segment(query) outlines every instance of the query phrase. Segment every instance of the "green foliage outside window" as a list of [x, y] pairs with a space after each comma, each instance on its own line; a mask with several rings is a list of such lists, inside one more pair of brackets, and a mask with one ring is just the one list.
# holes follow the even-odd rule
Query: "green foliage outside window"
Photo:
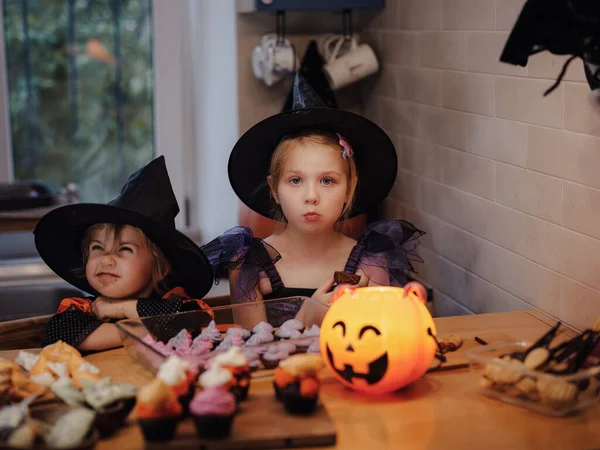
[[73, 181], [78, 185], [81, 201], [105, 202], [117, 196], [126, 177], [152, 159], [154, 152], [153, 99], [152, 30], [151, 0], [3, 0], [6, 60], [13, 161], [16, 180], [41, 180], [62, 187]]

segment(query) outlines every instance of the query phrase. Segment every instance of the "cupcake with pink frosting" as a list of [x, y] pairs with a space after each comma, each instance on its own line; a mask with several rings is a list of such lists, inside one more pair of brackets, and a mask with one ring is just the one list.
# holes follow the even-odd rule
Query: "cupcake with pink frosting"
[[189, 408], [190, 412], [194, 419], [197, 433], [200, 438], [211, 439], [221, 439], [227, 437], [231, 432], [233, 420], [236, 409], [236, 401], [233, 395], [228, 391], [219, 387], [210, 387], [201, 390], [195, 395], [190, 404]]
[[209, 340], [215, 345], [222, 341], [221, 332], [217, 328], [214, 320], [209, 323], [209, 325], [201, 331], [201, 335], [205, 337], [208, 341]]
[[209, 352], [213, 349], [213, 343], [209, 340], [198, 339], [196, 338], [193, 342], [191, 346], [185, 354], [192, 356], [197, 356], [205, 354]]
[[179, 333], [169, 340], [167, 344], [174, 348], [177, 353], [185, 354], [186, 351], [191, 347], [192, 343], [192, 337], [188, 330], [184, 328]]
[[245, 342], [243, 333], [237, 331], [233, 333], [226, 336], [224, 342], [228, 342], [232, 347], [240, 347], [244, 346]]

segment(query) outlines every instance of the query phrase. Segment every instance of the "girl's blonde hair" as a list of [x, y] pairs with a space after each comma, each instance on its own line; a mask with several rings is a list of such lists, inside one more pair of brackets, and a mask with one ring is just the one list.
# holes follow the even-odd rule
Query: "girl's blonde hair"
[[[286, 135], [279, 143], [275, 149], [271, 159], [269, 173], [269, 186], [271, 194], [273, 206], [271, 216], [274, 220], [282, 222], [287, 222], [280, 206], [273, 197], [273, 192], [279, 184], [285, 167], [285, 163], [289, 156], [290, 151], [297, 146], [309, 142], [328, 146], [339, 151], [339, 157], [342, 158], [342, 152], [343, 148], [340, 144], [340, 139], [336, 133], [320, 130], [303, 129]], [[353, 156], [344, 160], [348, 163], [343, 165], [348, 182], [348, 195], [350, 199], [345, 205], [340, 216], [340, 220], [347, 219], [353, 205], [356, 190], [358, 182], [358, 176], [356, 164]]]
[[168, 287], [165, 284], [165, 278], [171, 273], [171, 267], [169, 262], [160, 248], [149, 239], [141, 229], [133, 226], [124, 224], [102, 223], [98, 223], [87, 228], [82, 243], [83, 267], [79, 272], [80, 275], [85, 275], [85, 269], [89, 256], [89, 248], [92, 237], [95, 232], [104, 230], [107, 234], [112, 233], [113, 237], [113, 247], [111, 251], [117, 246], [120, 234], [124, 227], [129, 226], [144, 238], [148, 248], [153, 257], [152, 276], [152, 285], [153, 289], [157, 294], [162, 295], [168, 291]]

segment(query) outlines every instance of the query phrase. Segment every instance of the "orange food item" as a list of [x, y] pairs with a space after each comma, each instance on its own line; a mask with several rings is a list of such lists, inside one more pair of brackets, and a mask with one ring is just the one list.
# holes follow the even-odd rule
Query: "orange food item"
[[319, 391], [320, 385], [319, 381], [315, 378], [310, 377], [306, 378], [300, 380], [300, 394], [304, 397], [316, 397]]
[[275, 383], [279, 388], [283, 388], [288, 385], [296, 381], [298, 379], [291, 375], [281, 367], [277, 366], [274, 371], [274, 379]]
[[182, 410], [182, 406], [178, 401], [177, 396], [173, 390], [161, 380], [157, 378], [150, 383], [146, 385], [139, 390], [135, 410], [137, 417], [143, 419], [152, 419], [177, 416], [181, 414]]

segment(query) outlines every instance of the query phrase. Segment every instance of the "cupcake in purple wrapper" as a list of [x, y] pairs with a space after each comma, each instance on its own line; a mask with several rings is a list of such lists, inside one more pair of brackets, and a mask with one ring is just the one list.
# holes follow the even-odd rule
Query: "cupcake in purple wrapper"
[[296, 319], [290, 319], [283, 323], [280, 328], [289, 328], [297, 330], [301, 332], [304, 330], [304, 325], [300, 320]]
[[175, 353], [175, 351], [173, 347], [169, 344], [167, 344], [161, 341], [157, 341], [153, 346], [154, 349], [165, 356], [169, 356]]
[[255, 334], [262, 333], [260, 332], [265, 333], [265, 332], [271, 334], [273, 333], [274, 329], [269, 323], [262, 321], [261, 320], [251, 331]]
[[287, 327], [281, 326], [275, 334], [275, 337], [282, 340], [285, 339], [294, 339], [298, 338], [302, 335], [301, 331], [291, 327]]
[[190, 333], [186, 329], [182, 329], [178, 334], [169, 340], [167, 344], [171, 346], [175, 349], [177, 353], [185, 354], [186, 350], [190, 348], [192, 344], [192, 337]]
[[243, 335], [241, 332], [234, 332], [226, 337], [224, 342], [228, 341], [231, 346], [241, 347], [244, 346], [245, 342]]
[[209, 387], [201, 390], [195, 395], [190, 404], [190, 412], [194, 419], [197, 433], [200, 438], [211, 439], [221, 439], [227, 437], [231, 433], [231, 429], [236, 408], [236, 402], [234, 396], [228, 391], [222, 388], [216, 387]]
[[247, 330], [243, 328], [237, 327], [233, 327], [228, 329], [226, 333], [226, 337], [235, 335], [236, 334], [242, 335], [241, 336], [244, 341], [250, 337], [251, 333]]
[[216, 321], [212, 320], [207, 327], [202, 330], [201, 335], [205, 336], [209, 340], [215, 345], [219, 344], [222, 340], [221, 334], [219, 330], [218, 330], [216, 326]]
[[272, 346], [265, 353], [260, 356], [261, 361], [266, 369], [274, 369], [278, 365], [280, 361], [288, 357], [290, 355], [285, 350]]
[[189, 349], [185, 354], [187, 355], [196, 356], [202, 355], [211, 351], [213, 347], [212, 341], [206, 340], [195, 339]]
[[258, 345], [274, 341], [274, 337], [272, 333], [265, 331], [259, 331], [251, 336], [246, 342], [246, 345], [249, 346]]
[[230, 342], [227, 340], [223, 340], [215, 349], [215, 351], [225, 351], [229, 350], [232, 346]]

